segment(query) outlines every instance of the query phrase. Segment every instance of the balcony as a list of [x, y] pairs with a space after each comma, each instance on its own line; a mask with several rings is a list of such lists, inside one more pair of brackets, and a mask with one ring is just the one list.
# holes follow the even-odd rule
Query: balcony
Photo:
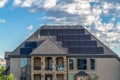
[[58, 57], [56, 61], [57, 66], [56, 67], [57, 70], [59, 71], [63, 71], [64, 69], [64, 59], [62, 57]]
[[41, 70], [41, 58], [39, 57], [35, 57], [34, 60], [34, 70]]

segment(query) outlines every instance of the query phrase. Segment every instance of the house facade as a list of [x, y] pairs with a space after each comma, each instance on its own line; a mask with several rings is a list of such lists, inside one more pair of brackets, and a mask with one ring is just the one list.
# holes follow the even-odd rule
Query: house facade
[[99, 40], [83, 27], [79, 25], [45, 25], [43, 26], [42, 26], [33, 34], [19, 46], [12, 52], [6, 52], [5, 56], [6, 62], [6, 66], [9, 70], [9, 72], [13, 74], [15, 76], [15, 80], [120, 80], [120, 75], [119, 77], [120, 71], [120, 58], [112, 51]]

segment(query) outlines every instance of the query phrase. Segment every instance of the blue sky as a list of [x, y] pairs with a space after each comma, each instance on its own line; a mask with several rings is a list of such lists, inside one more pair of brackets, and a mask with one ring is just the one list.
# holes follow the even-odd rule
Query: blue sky
[[86, 26], [85, 28], [86, 28], [91, 32], [106, 45], [108, 46], [115, 52], [120, 56], [120, 1], [116, 0], [70, 0], [0, 0], [0, 57], [4, 57], [4, 52], [7, 51], [11, 51], [13, 50], [23, 41], [34, 32], [42, 25], [46, 23], [47, 24], [80, 24]]

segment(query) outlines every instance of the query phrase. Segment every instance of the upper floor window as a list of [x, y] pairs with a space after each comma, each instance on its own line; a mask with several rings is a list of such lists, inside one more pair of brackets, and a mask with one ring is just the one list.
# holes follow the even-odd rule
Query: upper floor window
[[21, 77], [20, 80], [26, 80], [26, 77]]
[[73, 70], [74, 68], [74, 60], [75, 59], [71, 58], [69, 60], [69, 70]]
[[20, 58], [20, 67], [25, 67], [27, 64], [27, 58]]
[[90, 59], [90, 68], [91, 70], [95, 70], [95, 59]]
[[77, 59], [77, 69], [80, 70], [87, 70], [87, 59]]

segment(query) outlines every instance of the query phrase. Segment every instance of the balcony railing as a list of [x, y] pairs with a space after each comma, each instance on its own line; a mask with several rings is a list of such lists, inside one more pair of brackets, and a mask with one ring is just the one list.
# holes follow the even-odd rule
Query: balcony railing
[[64, 66], [62, 64], [58, 64], [56, 68], [58, 71], [63, 71], [64, 70]]
[[46, 67], [46, 70], [52, 70], [52, 67]]
[[34, 70], [41, 70], [41, 67], [39, 66], [34, 66]]

